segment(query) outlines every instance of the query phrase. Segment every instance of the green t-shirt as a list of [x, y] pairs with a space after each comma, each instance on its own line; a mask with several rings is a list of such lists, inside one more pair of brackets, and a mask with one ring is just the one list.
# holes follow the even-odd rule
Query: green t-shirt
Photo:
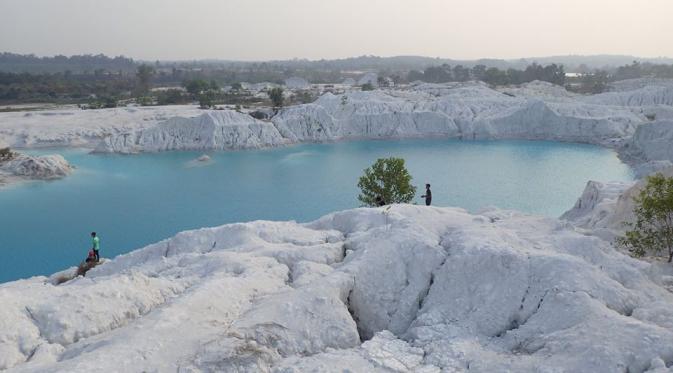
[[97, 237], [93, 237], [92, 242], [94, 251], [95, 250], [100, 250], [100, 241], [99, 237], [95, 236]]

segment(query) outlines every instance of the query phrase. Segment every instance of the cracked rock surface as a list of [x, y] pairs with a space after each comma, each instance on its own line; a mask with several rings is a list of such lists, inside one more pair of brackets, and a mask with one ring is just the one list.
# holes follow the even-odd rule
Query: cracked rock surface
[[663, 372], [673, 363], [673, 296], [665, 288], [666, 271], [618, 252], [606, 240], [578, 233], [564, 221], [493, 209], [474, 215], [461, 209], [395, 205], [390, 209], [359, 209], [337, 212], [307, 224], [261, 221], [188, 231], [108, 261], [82, 276], [56, 286], [56, 278], [36, 277], [0, 285], [0, 369], [25, 372], [155, 371], [320, 372], [458, 372], [462, 371]]

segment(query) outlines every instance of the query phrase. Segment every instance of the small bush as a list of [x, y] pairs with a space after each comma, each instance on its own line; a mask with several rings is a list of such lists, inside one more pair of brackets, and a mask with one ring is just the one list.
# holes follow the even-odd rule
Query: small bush
[[216, 94], [212, 91], [207, 91], [199, 95], [199, 107], [202, 109], [209, 109], [214, 107], [215, 105]]
[[362, 85], [361, 88], [362, 91], [372, 91], [376, 88], [370, 83], [366, 83]]
[[189, 97], [184, 96], [181, 90], [177, 89], [168, 89], [168, 90], [157, 93], [157, 105], [171, 105], [185, 103], [190, 102]]
[[8, 147], [4, 148], [0, 148], [0, 161], [8, 161], [14, 158], [17, 155]]
[[144, 106], [152, 106], [154, 103], [154, 99], [150, 96], [144, 96], [136, 98], [136, 101], [139, 105]]

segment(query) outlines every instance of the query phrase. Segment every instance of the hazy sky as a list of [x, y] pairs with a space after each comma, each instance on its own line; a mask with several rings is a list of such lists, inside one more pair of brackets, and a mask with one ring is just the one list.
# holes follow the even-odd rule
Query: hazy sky
[[43, 55], [92, 53], [119, 54], [141, 59], [198, 59], [207, 58], [256, 60], [298, 58], [335, 58], [371, 54], [383, 56], [408, 55], [471, 59], [483, 57], [506, 58], [574, 54], [630, 54], [642, 57], [673, 56], [673, 0], [312, 0], [0, 0], [0, 51]]

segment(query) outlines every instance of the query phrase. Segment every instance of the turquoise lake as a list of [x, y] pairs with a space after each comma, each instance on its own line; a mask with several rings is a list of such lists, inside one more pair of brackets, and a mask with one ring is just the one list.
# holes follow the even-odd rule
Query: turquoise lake
[[369, 141], [303, 145], [273, 150], [208, 153], [212, 159], [210, 164], [198, 165], [193, 161], [203, 153], [176, 152], [127, 156], [115, 155], [92, 155], [82, 150], [60, 149], [30, 153], [39, 154], [59, 152], [78, 168], [71, 177], [53, 182], [34, 182], [0, 190], [0, 282], [36, 275], [49, 274], [77, 264], [85, 257], [90, 245], [89, 232], [97, 231], [101, 239], [101, 256], [109, 258], [169, 237], [182, 230], [259, 219], [309, 221], [333, 211], [358, 207], [356, 183], [363, 170], [378, 158], [392, 156], [404, 158], [418, 188], [416, 203], [422, 204], [423, 184], [432, 183], [433, 205], [462, 207], [474, 212], [483, 207], [493, 206], [556, 217], [573, 206], [588, 180], [607, 181], [625, 181], [633, 178], [630, 168], [621, 162], [614, 151], [591, 145], [545, 142], [508, 141], [407, 140], [403, 141]]

